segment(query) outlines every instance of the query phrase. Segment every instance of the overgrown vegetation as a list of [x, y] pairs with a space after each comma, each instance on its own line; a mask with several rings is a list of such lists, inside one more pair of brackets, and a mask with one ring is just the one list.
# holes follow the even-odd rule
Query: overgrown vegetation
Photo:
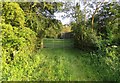
[[[106, 74], [102, 75], [104, 78], [104, 80], [119, 80], [119, 75], [120, 71], [119, 67], [120, 67], [119, 61], [120, 63], [120, 56], [119, 52], [120, 52], [118, 49], [119, 49], [119, 40], [120, 40], [118, 36], [120, 33], [119, 28], [120, 30], [119, 23], [119, 11], [120, 5], [117, 3], [105, 3], [99, 2], [104, 5], [101, 6], [102, 9], [94, 16], [95, 21], [94, 22], [95, 25], [93, 25], [91, 26], [95, 28], [90, 28], [89, 25], [82, 25], [80, 24], [85, 24], [85, 22], [82, 17], [82, 16], [77, 13], [82, 13], [81, 11], [79, 12], [77, 11], [76, 14], [77, 15], [78, 15], [76, 19], [79, 19], [80, 21], [72, 24], [73, 30], [75, 35], [74, 36], [75, 42], [75, 46], [83, 50], [88, 50], [92, 49], [93, 52], [91, 58], [94, 57], [93, 60], [98, 60], [97, 62], [95, 61], [95, 63], [99, 63], [96, 66], [100, 67], [103, 70], [98, 70], [99, 72], [106, 71]], [[77, 9], [75, 10], [80, 10], [79, 9], [79, 6], [77, 5], [76, 4]], [[91, 20], [89, 18], [88, 24]], [[93, 16], [92, 19], [91, 17], [92, 21], [93, 21]], [[112, 23], [111, 21], [112, 19]], [[105, 75], [107, 76], [104, 76]]]
[[[53, 2], [23, 2], [25, 3], [17, 2], [1, 2], [2, 8], [1, 7], [2, 14], [0, 17], [2, 17], [0, 25], [2, 31], [1, 35], [2, 39], [2, 71], [2, 75], [1, 80], [9, 81], [14, 80], [71, 80], [85, 80], [120, 81], [120, 23], [120, 4], [116, 2], [117, 3], [103, 2], [82, 2], [84, 7], [82, 11], [80, 7], [80, 3], [76, 3], [74, 6], [69, 3]], [[74, 44], [74, 48], [52, 48], [42, 48], [46, 46], [43, 46], [43, 38], [62, 38], [59, 35], [66, 32], [69, 32], [73, 34]], [[66, 27], [62, 25], [61, 21], [54, 18], [54, 12], [67, 12], [67, 15], [71, 17], [75, 20], [66, 28]], [[68, 40], [64, 40], [64, 36], [63, 39], [64, 41], [62, 43], [69, 46], [73, 42]], [[61, 46], [61, 42], [54, 39], [54, 44], [59, 46]], [[87, 11], [87, 7], [91, 8], [94, 10], [93, 13]], [[45, 43], [51, 43], [51, 42], [46, 39]], [[72, 10], [72, 14], [67, 11]], [[87, 14], [91, 15], [86, 18]], [[97, 7], [95, 9], [93, 5]]]
[[34, 54], [34, 53], [28, 56], [23, 56], [18, 59], [15, 59], [14, 62], [10, 63], [11, 64], [6, 64], [2, 65], [3, 70], [4, 70], [2, 75], [2, 79], [0, 80], [5, 80], [22, 81], [37, 81], [41, 80], [52, 81], [71, 80], [90, 80], [88, 81], [97, 80], [101, 80], [101, 78], [99, 78], [99, 74], [96, 72], [96, 68], [92, 68], [91, 65], [92, 63], [89, 57], [90, 56], [89, 53], [83, 52], [76, 49], [67, 48], [69, 49], [58, 48], [54, 49], [55, 48], [49, 49], [51, 48], [46, 48], [42, 50], [40, 50], [36, 53], [38, 54]]
[[[21, 13], [24, 13], [23, 12], [17, 3], [5, 3], [4, 2], [3, 7], [4, 12], [1, 14], [3, 14], [2, 16], [4, 20], [4, 22], [3, 20], [1, 24], [0, 22], [0, 27], [2, 27], [2, 59], [3, 63], [7, 63], [9, 64], [12, 60], [19, 55], [22, 56], [21, 54], [28, 54], [35, 50], [36, 36], [35, 32], [33, 32], [30, 28], [22, 26], [24, 25], [24, 16], [23, 14], [22, 14], [23, 16], [19, 15]], [[10, 5], [10, 9], [5, 7], [9, 7]], [[16, 17], [15, 14], [19, 16]]]

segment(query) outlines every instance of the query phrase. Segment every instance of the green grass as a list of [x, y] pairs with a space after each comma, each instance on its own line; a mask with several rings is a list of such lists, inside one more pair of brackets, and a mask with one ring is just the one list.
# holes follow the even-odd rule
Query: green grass
[[[66, 77], [63, 78], [66, 80], [82, 80], [85, 81], [85, 80], [89, 81], [96, 80], [100, 80], [100, 78], [96, 70], [97, 69], [95, 69], [90, 65], [92, 64], [90, 60], [92, 60], [88, 57], [90, 56], [89, 53], [83, 52], [79, 50], [71, 48], [66, 49], [62, 49], [58, 48], [59, 49], [55, 49], [45, 48], [47, 49], [43, 49], [40, 53], [41, 54], [39, 55], [44, 54], [44, 56], [48, 57], [48, 61], [50, 62], [55, 60], [59, 61], [59, 64], [56, 62], [57, 65], [55, 66], [59, 66], [63, 67], [63, 70], [59, 69], [61, 71], [63, 71], [62, 75], [64, 76], [65, 72], [64, 74], [64, 71], [67, 71], [68, 75], [68, 78], [66, 79]], [[51, 63], [47, 65], [52, 65]]]
[[85, 81], [101, 80], [101, 79], [98, 74], [97, 75], [96, 69], [91, 66], [91, 62], [90, 58], [86, 58], [90, 55], [88, 53], [80, 51], [76, 49], [70, 48], [45, 48], [41, 50], [40, 50], [36, 53], [33, 55], [21, 57], [20, 58], [15, 60], [16, 61], [11, 62], [11, 64], [6, 64], [2, 65], [2, 71], [3, 69], [2, 76], [1, 80], [17, 81], [17, 80], [21, 81], [22, 80], [28, 80], [32, 81], [37, 80], [45, 80], [47, 81], [54, 80], [52, 81], [57, 80], [55, 81], [62, 80], [80, 80]]
[[[24, 56], [15, 58], [15, 60], [9, 64], [5, 64], [5, 62], [2, 66], [2, 76], [1, 80], [18, 81], [26, 80], [33, 81], [45, 80], [46, 81], [61, 81], [59, 80], [65, 81], [69, 80], [74, 81], [88, 81], [105, 80], [111, 80], [107, 78], [111, 76], [108, 76], [114, 74], [112, 72], [110, 75], [109, 71], [108, 73], [106, 73], [98, 66], [100, 65], [104, 66], [103, 65], [99, 63], [97, 63], [98, 61], [96, 60], [99, 60], [94, 58], [96, 57], [91, 58], [91, 54], [87, 52], [81, 51], [77, 49], [71, 48], [43, 48], [43, 49], [38, 51], [38, 52], [28, 56], [24, 55]], [[105, 68], [107, 67], [103, 67], [101, 68]], [[94, 61], [95, 60], [97, 61]]]
[[44, 47], [55, 48], [61, 48], [59, 47], [63, 48], [68, 47], [66, 48], [70, 47], [73, 47], [74, 45], [74, 43], [72, 39], [57, 39], [45, 38], [43, 42], [44, 43]]

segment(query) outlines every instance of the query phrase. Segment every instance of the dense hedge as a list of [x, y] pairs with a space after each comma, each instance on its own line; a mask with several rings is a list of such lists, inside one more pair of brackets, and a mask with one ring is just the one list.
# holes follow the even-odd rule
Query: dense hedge
[[8, 64], [11, 60], [13, 60], [15, 56], [16, 58], [18, 54], [23, 55], [20, 53], [26, 53], [28, 54], [33, 51], [35, 47], [36, 37], [35, 33], [31, 30], [30, 29], [25, 27], [21, 28], [13, 27], [11, 25], [7, 24], [0, 24], [0, 27], [2, 27], [2, 54], [3, 62], [6, 62], [6, 60]]
[[18, 3], [14, 2], [8, 3], [10, 2], [3, 2], [2, 5], [3, 5], [2, 8], [2, 16], [3, 22], [7, 24], [11, 24], [13, 26], [24, 26], [25, 21], [24, 12], [20, 7]]
[[18, 55], [23, 56], [26, 54], [30, 54], [35, 48], [36, 40], [36, 33], [29, 28], [24, 26], [25, 20], [24, 12], [21, 8], [18, 3], [14, 2], [8, 3], [10, 2], [5, 2], [1, 3], [2, 5], [2, 20], [0, 26], [1, 28], [2, 26], [2, 61], [5, 63], [9, 63], [13, 60], [14, 60], [15, 57], [18, 57]]

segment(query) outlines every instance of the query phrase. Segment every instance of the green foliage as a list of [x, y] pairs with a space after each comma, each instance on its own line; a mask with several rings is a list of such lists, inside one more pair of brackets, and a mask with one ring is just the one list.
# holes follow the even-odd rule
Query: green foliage
[[120, 55], [117, 50], [118, 48], [117, 46], [117, 48], [113, 46], [114, 47], [106, 47], [104, 50], [93, 53], [92, 53], [91, 57], [90, 55], [92, 61], [92, 65], [95, 67], [99, 74], [102, 79], [103, 77], [103, 81], [104, 80], [114, 81], [112, 80], [116, 81], [120, 81], [119, 72], [120, 74], [120, 67], [119, 69], [120, 65], [119, 62], [120, 64], [120, 57], [119, 59]]
[[59, 56], [54, 56], [56, 55], [50, 56], [48, 56], [50, 55], [45, 52], [49, 52], [50, 54], [49, 50], [46, 50], [41, 53], [41, 52], [40, 50], [37, 54], [26, 56], [22, 56], [16, 57], [14, 61], [12, 63], [8, 64], [2, 64], [2, 71], [3, 69], [2, 79], [0, 80], [7, 81], [5, 80], [10, 81], [37, 81], [42, 80], [49, 81], [53, 80], [51, 81], [67, 80], [69, 79], [68, 68], [67, 70], [65, 64], [66, 66], [67, 59], [65, 62], [65, 57]]
[[85, 43], [83, 43], [84, 45], [82, 46], [86, 47], [90, 48], [88, 47], [97, 48], [98, 39], [96, 35], [96, 32], [93, 32], [92, 29], [88, 29], [84, 31], [83, 34], [83, 41], [81, 41]]
[[98, 45], [97, 46], [98, 40], [98, 38], [95, 31], [93, 32], [91, 28], [87, 28], [81, 25], [73, 24], [72, 27], [74, 35], [75, 45], [75, 47], [85, 50], [86, 49], [95, 49], [93, 50], [97, 49]]
[[[119, 81], [120, 78], [119, 78], [120, 68], [119, 70], [120, 63], [119, 65], [120, 57], [118, 48], [119, 50], [119, 39], [120, 39], [118, 35], [120, 35], [119, 18], [118, 20], [119, 16], [118, 14], [120, 6], [119, 7], [118, 3], [105, 3], [103, 6], [102, 10], [99, 12], [98, 16], [99, 18], [96, 17], [96, 19], [97, 23], [96, 21], [98, 27], [97, 28], [98, 35], [102, 36], [101, 37], [99, 40], [98, 45], [99, 49], [98, 49], [96, 57], [98, 57], [98, 55], [103, 56], [100, 58], [102, 65], [99, 67], [103, 69], [99, 71], [105, 71], [106, 75], [110, 75], [109, 76], [105, 76], [104, 74], [104, 79], [115, 80]], [[100, 19], [100, 17], [103, 17], [101, 16], [105, 16], [104, 18]]]
[[106, 2], [102, 7], [102, 8], [98, 13], [95, 18], [96, 28], [97, 26], [96, 31], [97, 29], [97, 34], [100, 35], [101, 35], [102, 39], [106, 39], [112, 42], [110, 43], [113, 44], [120, 44], [118, 43], [120, 38], [119, 37], [118, 35], [120, 35], [120, 31], [119, 28], [120, 30], [119, 23], [120, 20], [119, 19], [120, 5], [117, 3], [116, 2], [112, 3], [108, 3]]
[[45, 24], [46, 20], [45, 22], [46, 18], [40, 15], [36, 15], [36, 14], [31, 12], [31, 13], [26, 14], [26, 26], [30, 28], [32, 30], [38, 34], [42, 29], [45, 29]]
[[12, 59], [13, 61], [14, 57], [17, 57], [17, 54], [27, 53], [28, 54], [34, 50], [35, 48], [36, 36], [34, 32], [28, 28], [24, 27], [22, 28], [12, 27], [11, 25], [7, 24], [0, 24], [0, 25], [2, 28], [2, 49], [3, 47], [2, 52], [2, 54], [3, 62], [7, 62], [8, 64]]
[[[28, 56], [22, 56], [16, 57], [14, 61], [12, 63], [8, 64], [3, 64], [2, 62], [2, 79], [0, 80], [7, 81], [41, 81], [39, 80], [46, 81], [82, 81], [91, 81], [100, 79], [95, 70], [97, 69], [95, 67], [94, 70], [91, 66], [90, 62], [91, 62], [89, 58], [86, 58], [90, 55], [87, 53], [83, 52], [76, 49], [71, 48], [70, 50], [69, 48], [67, 49], [60, 48], [54, 49], [47, 48], [45, 49], [40, 50], [36, 53], [34, 53]], [[82, 56], [79, 56], [80, 55]]]
[[61, 30], [63, 27], [62, 28], [62, 23], [59, 21], [55, 19], [46, 19], [50, 22], [48, 22], [48, 26], [47, 27], [49, 28], [47, 28], [45, 33], [46, 37], [53, 38], [57, 38], [58, 34], [60, 34]]
[[22, 9], [20, 7], [18, 3], [12, 2], [11, 3], [7, 2], [3, 2], [2, 13], [2, 19], [4, 19], [4, 22], [7, 24], [11, 24], [13, 26], [24, 26], [25, 18], [24, 17], [24, 13]]
[[[53, 19], [52, 14], [53, 16], [54, 12], [58, 10], [57, 8], [60, 7], [61, 3], [53, 3], [43, 2], [37, 3], [34, 2], [26, 3], [4, 2], [0, 3], [3, 7], [0, 10], [2, 10], [2, 23], [0, 23], [0, 27], [2, 27], [2, 57], [2, 76], [1, 80], [28, 80], [34, 80], [32, 81], [39, 80], [75, 80], [87, 80], [85, 79], [92, 80], [97, 80], [96, 76], [98, 75], [98, 78], [104, 80], [111, 80], [120, 81], [119, 75], [120, 71], [120, 46], [119, 48], [120, 43], [120, 39], [119, 14], [120, 5], [118, 4], [105, 3], [102, 7], [100, 11], [96, 14], [95, 19], [95, 31], [90, 28], [89, 20], [88, 19], [88, 24], [87, 26], [84, 17], [85, 16], [80, 9], [80, 6], [78, 2], [75, 7], [72, 9], [75, 9], [72, 16], [73, 17], [75, 18], [75, 23], [72, 24], [72, 29], [74, 34], [75, 46], [81, 49], [88, 50], [92, 50], [94, 53], [91, 54], [87, 53], [84, 54], [83, 52], [75, 51], [78, 49], [72, 50], [68, 50], [67, 48], [67, 52], [62, 49], [55, 51], [54, 50], [54, 49], [49, 50], [45, 49], [39, 51], [37, 54], [31, 55], [32, 52], [34, 52], [35, 46], [38, 46], [38, 44], [43, 45], [43, 38], [46, 37], [51, 37], [56, 38], [59, 33], [60, 33], [62, 26], [61, 22], [55, 19]], [[70, 44], [68, 42], [62, 45], [66, 44]], [[59, 40], [57, 43], [60, 44]], [[97, 51], [95, 50], [98, 49]]]
[[15, 3], [11, 2], [10, 3], [8, 2], [3, 2], [2, 5], [3, 5], [2, 10], [2, 19], [4, 19], [0, 25], [1, 28], [2, 26], [2, 47], [3, 47], [2, 51], [2, 55], [3, 63], [7, 63], [8, 65], [12, 60], [13, 62], [14, 58], [18, 57], [18, 55], [23, 56], [27, 54], [29, 54], [35, 49], [36, 39], [36, 33], [31, 30], [31, 29], [24, 26], [25, 19], [24, 15], [24, 11], [20, 8], [19, 4], [14, 2]]

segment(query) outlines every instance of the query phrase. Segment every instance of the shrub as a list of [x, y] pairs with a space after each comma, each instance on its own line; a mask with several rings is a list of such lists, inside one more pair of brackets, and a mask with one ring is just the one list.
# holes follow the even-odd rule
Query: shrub
[[13, 26], [24, 26], [25, 19], [24, 14], [24, 12], [20, 7], [18, 3], [12, 2], [8, 3], [10, 2], [3, 2], [2, 13], [2, 19], [4, 19], [4, 22], [7, 24], [11, 24]]
[[79, 26], [74, 32], [75, 36], [74, 34], [75, 46], [76, 47], [82, 49], [87, 49], [91, 50], [89, 49], [93, 50], [97, 49], [98, 45], [97, 44], [98, 40], [98, 36], [97, 36], [95, 31], [91, 31], [93, 30], [89, 28], [90, 29], [82, 29], [81, 27], [81, 30]]
[[2, 28], [2, 48], [3, 46], [2, 52], [2, 56], [3, 62], [8, 63], [10, 63], [12, 59], [13, 61], [14, 59], [14, 58], [18, 56], [18, 55], [23, 56], [27, 54], [29, 54], [34, 50], [36, 42], [36, 33], [31, 30], [30, 28], [24, 27], [25, 19], [24, 12], [20, 7], [18, 3], [14, 2], [4, 2], [0, 4], [4, 5], [3, 6], [1, 10], [2, 10], [2, 23], [0, 25]]
[[84, 47], [87, 47], [90, 48], [88, 47], [93, 48], [97, 48], [98, 38], [98, 36], [97, 36], [95, 31], [92, 31], [92, 29], [87, 29], [89, 30], [85, 30], [83, 33], [83, 41]]
[[46, 51], [44, 55], [44, 51], [41, 53], [41, 49], [40, 51], [37, 52], [39, 53], [33, 53], [30, 55], [26, 56], [26, 54], [24, 54], [24, 56], [15, 57], [15, 60], [9, 64], [4, 63], [3, 65], [2, 63], [2, 76], [0, 80], [5, 81], [41, 81], [39, 80], [46, 81], [54, 81], [69, 80], [70, 78], [70, 71], [71, 70], [67, 69], [67, 64], [69, 61], [68, 59], [66, 60], [65, 56], [57, 56], [55, 55], [51, 56], [48, 54], [46, 53], [51, 53], [47, 50], [45, 50]]
[[100, 40], [102, 41], [98, 41], [100, 42], [99, 45], [100, 46], [98, 50], [96, 51], [98, 52], [93, 53], [91, 57], [92, 60], [94, 64], [93, 65], [98, 68], [96, 68], [96, 69], [100, 75], [103, 80], [116, 81], [120, 81], [119, 79], [120, 79], [119, 75], [120, 71], [120, 63], [119, 65], [120, 61], [120, 57], [119, 50], [118, 51], [119, 47], [114, 45], [115, 46], [108, 46], [109, 41], [107, 40]]
[[35, 47], [36, 37], [35, 33], [31, 30], [30, 29], [25, 27], [21, 28], [13, 27], [11, 25], [7, 24], [0, 24], [0, 27], [2, 27], [2, 56], [3, 62], [7, 62], [8, 64], [12, 59], [13, 61], [14, 57], [17, 57], [17, 54], [21, 54], [19, 55], [24, 56], [24, 52], [26, 55], [26, 53], [28, 54], [33, 51]]

